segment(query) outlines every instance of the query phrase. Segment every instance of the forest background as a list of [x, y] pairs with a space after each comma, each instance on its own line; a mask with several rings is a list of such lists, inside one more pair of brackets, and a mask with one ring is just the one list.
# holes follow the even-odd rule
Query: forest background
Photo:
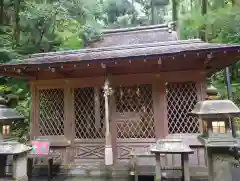
[[[80, 49], [92, 42], [102, 38], [101, 30], [105, 28], [109, 29], [140, 26], [154, 24], [166, 23], [172, 21], [176, 23], [177, 30], [180, 33], [181, 39], [200, 38], [205, 41], [223, 43], [240, 43], [240, 0], [138, 0], [0, 0], [0, 63], [12, 61], [20, 61], [29, 54], [65, 50], [73, 50]], [[13, 133], [24, 141], [28, 138], [30, 119], [30, 109], [31, 105], [29, 89], [27, 82], [23, 80], [4, 77], [0, 77], [0, 91], [8, 101], [9, 106], [14, 107], [25, 116], [24, 122], [19, 122], [16, 129]], [[240, 107], [240, 62], [237, 62], [230, 67], [230, 76], [232, 85], [233, 97], [233, 101]], [[226, 91], [224, 71], [220, 71], [212, 76], [213, 85], [218, 88], [222, 98], [226, 98], [227, 94]]]

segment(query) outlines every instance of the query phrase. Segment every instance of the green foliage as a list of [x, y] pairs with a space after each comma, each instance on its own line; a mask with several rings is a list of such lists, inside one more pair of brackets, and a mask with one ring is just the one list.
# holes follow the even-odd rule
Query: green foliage
[[[236, 6], [232, 6], [230, 2], [225, 1], [225, 3], [223, 6], [223, 2], [217, 1], [212, 1], [208, 12], [205, 16], [201, 16], [198, 9], [194, 8], [191, 12], [187, 13], [181, 17], [180, 26], [181, 24], [181, 38], [183, 39], [194, 38], [198, 38], [201, 31], [203, 27], [206, 27], [207, 37], [208, 42], [223, 43], [240, 43], [240, 7]], [[233, 97], [233, 101], [240, 107], [240, 85], [239, 83], [240, 79], [238, 71], [240, 67], [240, 63], [238, 62], [230, 67]], [[225, 83], [225, 78], [224, 71], [222, 71], [217, 73], [213, 76], [214, 82], [213, 81], [214, 86], [218, 88], [222, 97], [223, 98], [227, 98], [227, 95]]]
[[131, 14], [133, 12], [133, 8], [130, 2], [131, 1], [125, 0], [121, 0], [117, 1], [113, 0], [107, 0], [104, 5], [104, 10], [107, 15], [107, 20], [109, 23], [113, 23], [116, 22], [118, 17], [123, 16], [127, 14]]
[[[102, 7], [96, 0], [75, 0], [71, 1], [61, 0], [34, 0], [20, 1], [20, 12], [16, 15], [15, 7], [10, 1], [4, 0], [4, 12], [0, 12], [4, 14], [4, 25], [0, 23], [0, 63], [5, 63], [11, 61], [19, 61], [19, 59], [25, 55], [34, 53], [74, 49], [79, 49], [88, 44], [89, 42], [101, 39], [101, 35], [100, 31], [101, 27], [99, 22], [103, 20], [102, 13]], [[30, 118], [30, 106], [31, 100], [28, 86], [26, 82], [22, 80], [17, 80], [4, 77], [0, 77], [0, 93], [3, 93], [8, 101], [9, 106], [15, 108], [26, 118], [23, 122], [17, 122], [14, 128], [13, 134], [24, 141], [28, 138]], [[18, 46], [16, 43], [14, 32], [19, 33], [20, 37]], [[19, 25], [20, 29], [16, 29], [16, 22]], [[18, 22], [16, 17], [13, 16], [19, 16], [20, 21]]]

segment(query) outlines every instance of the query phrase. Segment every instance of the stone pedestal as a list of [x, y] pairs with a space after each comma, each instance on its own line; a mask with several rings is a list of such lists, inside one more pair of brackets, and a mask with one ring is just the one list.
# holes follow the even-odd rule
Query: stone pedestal
[[14, 155], [13, 158], [13, 179], [17, 180], [18, 181], [26, 181], [28, 180], [27, 171], [27, 153], [21, 153], [23, 154]]
[[5, 168], [7, 157], [6, 155], [0, 155], [0, 179], [4, 177], [5, 175]]
[[190, 174], [189, 161], [189, 157], [188, 153], [185, 153], [181, 155], [181, 161], [182, 167], [183, 171], [182, 169], [183, 175], [182, 173], [183, 179], [183, 181], [190, 181]]
[[[228, 155], [229, 154], [213, 154], [212, 157], [212, 167], [213, 172], [210, 178], [212, 179], [209, 181], [233, 181], [232, 171], [233, 169], [238, 163], [233, 157]], [[211, 167], [211, 165], [209, 165], [210, 167]], [[210, 172], [209, 174], [211, 174]], [[235, 181], [235, 179], [233, 180]]]

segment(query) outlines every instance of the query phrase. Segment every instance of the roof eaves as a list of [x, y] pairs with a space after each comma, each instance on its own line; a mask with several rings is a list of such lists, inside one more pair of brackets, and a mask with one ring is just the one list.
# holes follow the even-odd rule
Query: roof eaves
[[120, 59], [124, 60], [125, 59], [129, 59], [133, 60], [136, 59], [140, 59], [138, 58], [144, 56], [148, 59], [149, 57], [150, 59], [154, 57], [159, 56], [166, 57], [175, 55], [176, 56], [188, 53], [199, 53], [206, 52], [204, 53], [218, 52], [223, 50], [230, 51], [240, 50], [240, 45], [232, 46], [228, 45], [222, 46], [217, 46], [207, 47], [202, 46], [202, 47], [193, 46], [193, 49], [190, 50], [182, 48], [182, 50], [178, 49], [176, 45], [171, 51], [164, 50], [158, 51], [155, 50], [159, 49], [155, 47], [154, 50], [150, 50], [149, 54], [144, 53], [146, 52], [139, 53], [139, 50], [135, 49], [133, 55], [130, 50], [124, 54], [122, 54], [118, 52], [111, 52], [114, 54], [107, 55], [109, 54], [102, 55], [102, 53], [98, 52], [94, 55], [95, 54], [85, 55], [83, 54], [81, 58], [80, 55], [81, 54], [77, 54], [58, 56], [38, 57], [34, 59], [29, 59], [25, 62], [15, 64], [7, 65], [0, 65], [0, 67], [9, 66], [37, 66], [45, 64], [47, 65], [60, 64], [68, 64], [84, 62], [88, 62], [90, 61], [94, 63], [96, 61], [106, 61], [114, 59]]
[[54, 52], [43, 53], [33, 54], [28, 57], [30, 58], [34, 58], [39, 57], [50, 56], [63, 55], [67, 55], [85, 53], [92, 52], [109, 51], [118, 50], [131, 49], [142, 48], [161, 47], [169, 46], [174, 45], [181, 45], [199, 43], [206, 43], [198, 39], [193, 39], [191, 40], [184, 40], [178, 41], [180, 40], [174, 41], [163, 42], [153, 43], [143, 44], [125, 45], [115, 46], [111, 47], [93, 48], [88, 48], [77, 50], [73, 50]]
[[160, 29], [166, 28], [168, 29], [172, 28], [172, 26], [173, 22], [171, 22], [167, 24], [149, 25], [151, 26], [141, 26], [128, 28], [112, 29], [107, 29], [102, 31], [103, 35], [104, 34], [118, 33], [125, 32], [137, 31], [144, 30]]

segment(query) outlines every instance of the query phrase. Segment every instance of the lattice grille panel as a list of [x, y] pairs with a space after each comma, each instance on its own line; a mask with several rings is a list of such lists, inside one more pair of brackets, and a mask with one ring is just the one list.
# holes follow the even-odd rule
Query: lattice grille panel
[[173, 133], [195, 133], [199, 132], [199, 126], [198, 121], [197, 119], [190, 116], [188, 114], [194, 107], [197, 102], [197, 92], [195, 83], [187, 82], [189, 83], [169, 83], [167, 86], [167, 98], [168, 126], [168, 130], [170, 134]]
[[116, 103], [116, 112], [119, 112], [123, 114], [130, 113], [135, 113], [136, 117], [123, 120], [116, 125], [117, 127], [117, 137], [120, 138], [154, 138], [155, 136], [155, 129], [153, 115], [153, 106], [152, 93], [152, 89], [151, 85], [138, 85], [140, 86], [122, 87], [118, 87], [115, 89]]
[[62, 89], [41, 89], [40, 91], [39, 89], [40, 115], [40, 134], [44, 136], [45, 135], [64, 135], [64, 90]]
[[77, 88], [79, 89], [74, 89], [74, 95], [75, 117], [75, 138], [82, 139], [87, 139], [104, 138], [104, 118], [105, 114], [104, 107], [104, 101], [103, 92], [101, 89], [87, 88]]

